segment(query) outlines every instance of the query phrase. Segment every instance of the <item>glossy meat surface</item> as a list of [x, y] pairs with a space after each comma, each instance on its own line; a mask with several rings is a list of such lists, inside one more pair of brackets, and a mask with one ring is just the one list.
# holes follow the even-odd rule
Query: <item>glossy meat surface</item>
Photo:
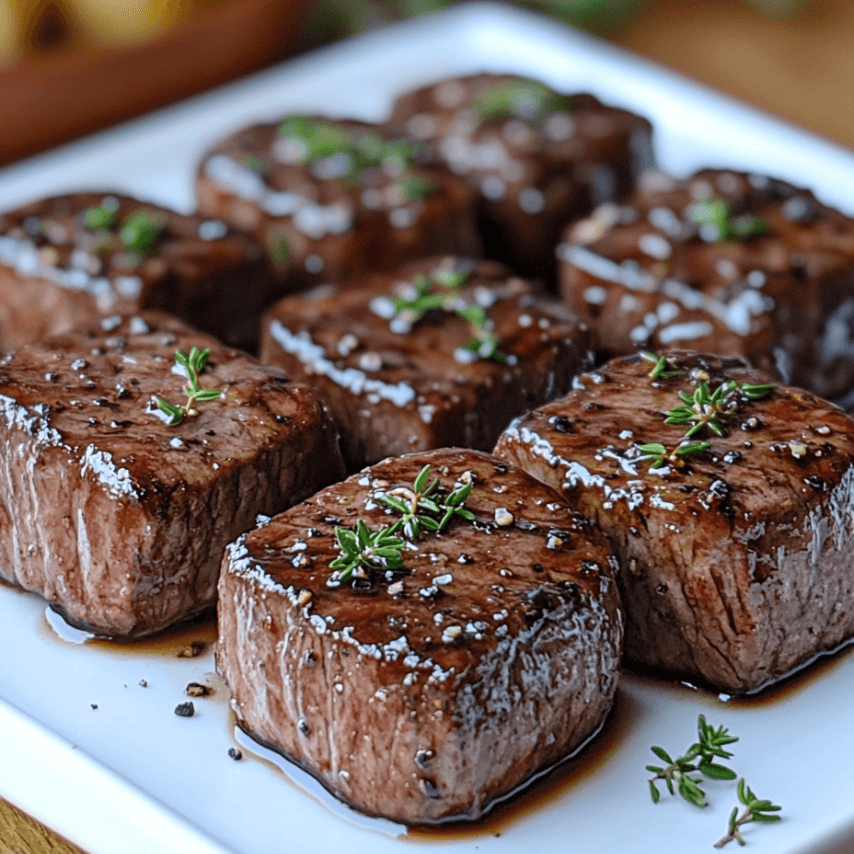
[[444, 80], [400, 96], [395, 103], [388, 125], [426, 143], [451, 170], [465, 178], [478, 194], [479, 223], [487, 257], [499, 259], [520, 272], [552, 284], [555, 264], [554, 249], [566, 223], [589, 212], [595, 204], [619, 198], [631, 190], [638, 175], [652, 165], [651, 130], [648, 120], [627, 111], [605, 105], [589, 93], [561, 94], [537, 81], [510, 75], [481, 74]]
[[[259, 513], [273, 514], [342, 475], [335, 431], [316, 396], [309, 389], [163, 314], [148, 313], [127, 318], [109, 317], [96, 326], [23, 347], [0, 362], [0, 570], [6, 580], [41, 594], [74, 624], [112, 637], [134, 637], [152, 633], [214, 605], [218, 571], [225, 545], [253, 524]], [[197, 403], [198, 414], [170, 427], [153, 401], [157, 395], [176, 405], [185, 402], [186, 376], [174, 371], [176, 348], [187, 352], [193, 347], [212, 349], [201, 379], [202, 387], [222, 390], [220, 399]]]
[[[432, 823], [452, 818], [475, 819], [494, 802], [575, 749], [600, 727], [614, 696], [622, 634], [611, 555], [604, 539], [545, 486], [484, 453], [448, 449], [387, 460], [327, 490], [248, 533], [229, 548], [220, 585], [218, 667], [232, 690], [240, 726], [311, 772], [337, 797], [364, 812], [408, 823]], [[476, 520], [457, 518], [440, 534], [428, 533], [403, 551], [403, 567], [394, 571], [372, 570], [348, 583], [336, 583], [329, 564], [338, 556], [334, 527], [353, 528], [359, 518], [372, 530], [392, 524], [397, 514], [383, 510], [379, 493], [404, 496], [425, 464], [440, 478], [442, 496], [467, 480], [474, 484], [464, 506]]]
[[[314, 386], [328, 404], [341, 431], [344, 456], [351, 472], [390, 455], [447, 446], [491, 449], [500, 431], [513, 417], [568, 390], [572, 377], [585, 366], [590, 343], [586, 328], [563, 303], [494, 262], [476, 262], [454, 256], [417, 261], [392, 273], [366, 276], [339, 288], [325, 288], [283, 299], [266, 313], [262, 327], [261, 359]], [[414, 309], [430, 300], [443, 302], [441, 307]]]
[[675, 352], [668, 363], [685, 371], [677, 377], [650, 379], [654, 364], [637, 356], [614, 360], [595, 372], [581, 376], [576, 391], [513, 422], [499, 440], [495, 453], [561, 491], [568, 503], [598, 525], [611, 542], [623, 568], [618, 580], [627, 617], [626, 653], [628, 660], [735, 694], [756, 689], [854, 636], [854, 422], [844, 412], [803, 390], [781, 386], [755, 400], [735, 392], [726, 398], [735, 410], [718, 421], [724, 437], [704, 428], [685, 442], [708, 442], [709, 448], [664, 460], [667, 464], [654, 469], [655, 455], [641, 453], [639, 446], [659, 442], [670, 457], [693, 422], [683, 425], [665, 424], [665, 414], [684, 404], [677, 391], [693, 396], [701, 382], [712, 392], [728, 381], [751, 385], [768, 381], [741, 361]]
[[261, 311], [277, 295], [271, 270], [256, 241], [230, 230], [222, 221], [186, 215], [119, 194], [88, 192], [48, 198], [19, 208], [0, 217], [0, 349], [7, 350], [113, 313], [131, 313], [146, 309], [165, 310], [236, 347], [257, 348], [257, 329]]
[[588, 218], [569, 227], [558, 250], [562, 296], [595, 330], [603, 356], [609, 357], [646, 349], [690, 348], [696, 351], [747, 356], [755, 366], [775, 372], [784, 382], [804, 387], [829, 400], [844, 400], [854, 385], [854, 220], [818, 202], [810, 191], [762, 175], [707, 169], [679, 182], [662, 175], [649, 175], [645, 184], [622, 204], [601, 207]]

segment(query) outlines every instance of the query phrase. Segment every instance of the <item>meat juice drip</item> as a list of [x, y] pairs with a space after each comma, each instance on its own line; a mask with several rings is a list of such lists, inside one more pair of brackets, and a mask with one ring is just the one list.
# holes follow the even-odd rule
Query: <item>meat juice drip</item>
[[737, 695], [724, 694], [704, 683], [676, 679], [653, 669], [632, 665], [626, 668], [626, 674], [630, 679], [651, 684], [659, 691], [672, 691], [688, 690], [697, 694], [711, 702], [723, 704], [728, 708], [757, 709], [787, 702], [796, 695], [806, 690], [854, 657], [854, 637], [831, 650], [820, 652], [787, 674], [752, 691]]
[[134, 640], [115, 639], [99, 636], [69, 624], [60, 612], [49, 605], [44, 608], [44, 616], [39, 625], [42, 634], [48, 639], [73, 644], [83, 644], [100, 648], [108, 652], [141, 657], [153, 656], [189, 658], [195, 658], [205, 654], [216, 641], [217, 633], [215, 612], [211, 610], [155, 635]]
[[719, 699], [729, 707], [751, 709], [770, 706], [790, 700], [795, 694], [804, 691], [854, 657], [854, 639], [849, 639], [834, 649], [819, 653], [780, 679], [747, 694], [736, 696], [719, 695]]
[[555, 765], [544, 770], [512, 792], [492, 804], [484, 818], [475, 822], [448, 822], [434, 826], [413, 826], [406, 829], [405, 840], [427, 844], [477, 839], [488, 836], [500, 836], [505, 830], [526, 817], [551, 807], [559, 800], [571, 800], [572, 789], [595, 774], [616, 755], [631, 729], [637, 714], [633, 699], [618, 688], [615, 697], [615, 702], [602, 727], [575, 752]]
[[229, 709], [230, 729], [235, 747], [241, 751], [244, 757], [250, 756], [272, 769], [301, 791], [317, 800], [344, 822], [413, 843], [430, 844], [498, 836], [514, 823], [563, 799], [573, 787], [597, 773], [603, 764], [615, 755], [629, 730], [636, 715], [632, 699], [618, 689], [613, 707], [601, 729], [573, 754], [550, 768], [545, 769], [517, 789], [492, 804], [484, 818], [473, 822], [451, 820], [435, 826], [414, 825], [408, 826], [383, 818], [366, 815], [356, 811], [330, 793], [314, 776], [287, 757], [257, 741], [240, 727], [233, 710]]
[[248, 757], [260, 762], [297, 789], [301, 794], [310, 796], [320, 803], [338, 818], [363, 830], [375, 831], [392, 838], [407, 838], [407, 826], [387, 819], [366, 815], [356, 811], [332, 795], [314, 776], [287, 757], [256, 740], [241, 728], [233, 710], [229, 708], [229, 727], [235, 749], [240, 750], [243, 758]]

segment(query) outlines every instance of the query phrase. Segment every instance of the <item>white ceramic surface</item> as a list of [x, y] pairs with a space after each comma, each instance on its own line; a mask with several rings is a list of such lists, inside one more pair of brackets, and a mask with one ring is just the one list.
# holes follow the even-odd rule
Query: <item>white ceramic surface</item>
[[[338, 850], [356, 854], [398, 854], [413, 847], [387, 822], [366, 823], [303, 792], [269, 763], [250, 757], [238, 762], [227, 756], [234, 739], [225, 690], [214, 682], [211, 651], [196, 658], [176, 658], [174, 644], [135, 650], [60, 641], [47, 624], [38, 598], [0, 587], [0, 793], [94, 854], [311, 854]], [[0, 171], [0, 202], [5, 208], [57, 191], [96, 188], [124, 190], [190, 210], [193, 167], [207, 143], [242, 123], [305, 108], [380, 119], [395, 92], [442, 76], [488, 69], [532, 74], [566, 91], [588, 90], [652, 118], [661, 165], [681, 174], [706, 164], [754, 168], [813, 187], [822, 199], [854, 213], [854, 156], [849, 152], [603, 44], [536, 17], [498, 5], [477, 3], [324, 50], [138, 121]], [[711, 806], [701, 811], [668, 797], [654, 807], [646, 783], [652, 743], [677, 751], [693, 740], [698, 713], [741, 736], [733, 763], [758, 794], [784, 805], [784, 822], [747, 827], [750, 851], [778, 854], [840, 854], [854, 850], [854, 789], [849, 770], [854, 764], [854, 652], [849, 651], [816, 668], [778, 696], [752, 703], [727, 704], [684, 688], [627, 677], [623, 683], [615, 716], [579, 767], [496, 825], [471, 833], [419, 839], [417, 850], [523, 852], [542, 850], [594, 854], [710, 851], [736, 802], [733, 784], [708, 783]], [[207, 681], [218, 689], [211, 697], [196, 699], [194, 718], [174, 715], [188, 681]]]

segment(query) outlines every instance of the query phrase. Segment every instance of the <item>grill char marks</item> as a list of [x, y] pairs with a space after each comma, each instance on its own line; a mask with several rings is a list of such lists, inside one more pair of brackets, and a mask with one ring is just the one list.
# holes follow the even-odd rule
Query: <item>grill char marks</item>
[[[259, 513], [272, 514], [343, 475], [335, 431], [314, 393], [236, 350], [229, 349], [169, 316], [151, 312], [125, 319], [107, 318], [100, 326], [75, 331], [20, 348], [0, 364], [0, 533], [0, 560], [4, 579], [41, 594], [74, 624], [105, 635], [129, 638], [150, 634], [214, 605], [219, 566], [225, 545], [252, 525]], [[212, 349], [209, 362], [200, 378], [202, 386], [222, 390], [221, 399], [198, 404], [198, 416], [186, 418], [178, 427], [168, 427], [150, 404], [155, 395], [177, 404], [184, 402], [186, 379], [173, 371], [175, 350], [195, 347]]]
[[[218, 667], [232, 690], [242, 728], [312, 772], [335, 796], [365, 812], [410, 824], [479, 818], [492, 803], [582, 744], [600, 725], [611, 704], [616, 684], [622, 630], [609, 550], [600, 535], [540, 483], [484, 453], [444, 450], [387, 460], [325, 491], [247, 534], [228, 550], [220, 586]], [[384, 512], [370, 493], [409, 486], [428, 462], [447, 493], [464, 476], [475, 480], [465, 504], [477, 521], [455, 519], [441, 535], [428, 534], [417, 542], [418, 551], [404, 551], [404, 569], [385, 577], [380, 571], [366, 587], [329, 586], [330, 563], [337, 555], [333, 520], [350, 529], [362, 518], [372, 530], [390, 525], [397, 516]]]
[[[351, 471], [391, 455], [451, 445], [491, 449], [499, 432], [512, 417], [569, 389], [571, 378], [584, 367], [589, 347], [587, 329], [562, 302], [513, 275], [500, 264], [449, 257], [420, 260], [393, 273], [366, 276], [339, 289], [324, 289], [284, 299], [264, 315], [261, 360], [282, 366], [290, 375], [312, 384], [326, 400], [341, 431], [344, 456]], [[394, 299], [412, 298], [417, 280], [432, 282], [426, 292], [448, 299], [448, 309], [435, 309], [410, 326], [402, 309], [395, 318]], [[498, 358], [479, 358], [465, 347], [476, 339], [478, 331], [452, 308], [457, 304], [484, 312], [487, 332], [498, 339]], [[441, 285], [440, 277], [460, 275], [461, 285]]]
[[538, 82], [508, 75], [482, 74], [438, 82], [396, 99], [389, 125], [426, 142], [456, 172], [466, 178], [478, 194], [479, 219], [487, 256], [503, 261], [524, 274], [554, 282], [554, 249], [565, 223], [586, 213], [596, 204], [622, 196], [633, 188], [635, 178], [652, 163], [650, 122], [640, 116], [604, 105], [590, 94], [562, 95]]
[[94, 320], [99, 316], [155, 309], [168, 311], [235, 346], [257, 348], [257, 323], [262, 310], [276, 294], [271, 270], [256, 241], [228, 229], [222, 222], [182, 214], [122, 195], [91, 192], [48, 198], [0, 216], [0, 349], [8, 350]]
[[840, 410], [804, 391], [780, 386], [761, 400], [740, 399], [737, 412], [722, 421], [727, 435], [720, 438], [704, 428], [691, 441], [709, 441], [711, 449], [682, 457], [684, 467], [651, 468], [651, 461], [641, 463], [636, 445], [661, 441], [672, 452], [689, 426], [665, 425], [665, 413], [682, 404], [676, 391], [693, 392], [704, 375], [712, 391], [726, 379], [748, 384], [768, 381], [741, 361], [676, 352], [669, 359], [685, 369], [683, 376], [650, 382], [651, 363], [636, 356], [614, 360], [595, 373], [583, 375], [576, 391], [515, 421], [500, 438], [495, 453], [561, 491], [568, 503], [599, 525], [610, 541], [623, 567], [619, 582], [627, 618], [626, 654], [629, 661], [733, 693], [751, 691], [782, 677], [817, 654], [832, 649], [854, 635], [854, 581], [849, 567], [854, 538], [854, 422]]
[[558, 249], [562, 295], [598, 334], [602, 358], [648, 349], [690, 348], [696, 351], [745, 356], [760, 369], [774, 371], [788, 383], [807, 388], [827, 399], [841, 401], [854, 386], [854, 220], [818, 202], [810, 192], [772, 178], [731, 171], [706, 169], [681, 182], [654, 174], [623, 204], [601, 206], [591, 217], [569, 226]]
[[200, 164], [195, 187], [200, 211], [257, 236], [277, 270], [283, 292], [292, 292], [330, 281], [340, 281], [371, 269], [391, 269], [419, 255], [447, 252], [478, 254], [481, 246], [475, 228], [472, 193], [465, 182], [437, 163], [424, 160], [424, 151], [415, 143], [382, 133], [378, 127], [366, 123], [305, 116], [286, 116], [281, 122], [247, 126], [214, 145]]

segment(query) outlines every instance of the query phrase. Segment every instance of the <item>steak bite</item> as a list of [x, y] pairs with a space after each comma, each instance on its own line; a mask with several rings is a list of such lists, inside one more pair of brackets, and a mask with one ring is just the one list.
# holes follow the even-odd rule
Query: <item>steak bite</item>
[[101, 193], [80, 193], [44, 199], [0, 216], [0, 349], [7, 350], [103, 316], [152, 309], [166, 310], [235, 346], [257, 347], [257, 327], [262, 310], [277, 295], [271, 269], [255, 240], [231, 231], [223, 222], [186, 215], [124, 196]]
[[[131, 638], [150, 634], [213, 606], [224, 546], [253, 525], [258, 514], [272, 514], [302, 499], [343, 474], [334, 430], [314, 392], [236, 350], [229, 349], [162, 313], [147, 313], [127, 318], [109, 317], [97, 326], [60, 335], [21, 348], [0, 362], [0, 572], [5, 580], [41, 594], [74, 625], [108, 636]], [[178, 409], [186, 399], [187, 370], [177, 370], [176, 349], [189, 353], [210, 348], [209, 359], [196, 383], [219, 398], [205, 401], [205, 394], [198, 395], [192, 412], [173, 428], [155, 401], [158, 396]]]
[[466, 183], [439, 164], [425, 159], [426, 149], [417, 142], [382, 133], [378, 127], [366, 123], [290, 114], [278, 122], [248, 126], [219, 142], [204, 157], [198, 169], [196, 191], [200, 210], [256, 235], [277, 268], [282, 285], [288, 293], [374, 269], [392, 269], [407, 260], [426, 254], [445, 252], [479, 253], [480, 243], [476, 233], [473, 195]]
[[562, 95], [540, 82], [510, 75], [480, 74], [447, 80], [405, 94], [395, 102], [389, 125], [430, 145], [453, 171], [465, 177], [478, 193], [480, 224], [487, 256], [501, 260], [523, 273], [552, 282], [555, 274], [554, 251], [565, 223], [589, 212], [595, 204], [620, 197], [631, 190], [639, 173], [652, 165], [651, 126], [645, 118], [605, 105], [590, 94]]
[[854, 520], [854, 421], [842, 411], [801, 389], [767, 385], [767, 378], [738, 360], [675, 352], [658, 362], [635, 355], [612, 361], [596, 372], [582, 375], [574, 392], [513, 422], [499, 440], [495, 453], [561, 491], [568, 503], [597, 524], [608, 537], [624, 569], [618, 580], [627, 617], [626, 656], [629, 661], [732, 693], [754, 691], [854, 636], [854, 574], [851, 570]]
[[328, 404], [341, 433], [344, 456], [350, 471], [388, 456], [446, 446], [489, 449], [512, 417], [568, 390], [573, 376], [584, 367], [588, 349], [587, 329], [563, 303], [513, 275], [497, 262], [475, 262], [455, 257], [433, 258], [417, 261], [391, 274], [369, 274], [341, 289], [325, 288], [283, 299], [266, 313], [262, 326], [261, 360], [282, 366], [292, 376], [312, 384]]
[[[250, 735], [308, 770], [336, 797], [363, 812], [410, 824], [479, 818], [495, 802], [575, 750], [599, 729], [611, 705], [617, 682], [622, 630], [611, 554], [603, 538], [552, 491], [520, 471], [482, 453], [445, 449], [390, 459], [320, 493], [243, 536], [227, 550], [220, 585], [218, 668], [232, 690], [239, 725]], [[417, 519], [408, 513], [418, 500]]]
[[659, 174], [653, 176], [621, 205], [600, 206], [590, 217], [569, 227], [558, 250], [562, 296], [597, 331], [603, 357], [627, 354], [640, 348], [663, 349], [685, 347], [701, 352], [747, 356], [756, 367], [777, 372], [786, 382], [807, 388], [828, 399], [837, 399], [854, 390], [854, 220], [818, 202], [809, 191], [763, 176], [708, 168], [680, 182]]

